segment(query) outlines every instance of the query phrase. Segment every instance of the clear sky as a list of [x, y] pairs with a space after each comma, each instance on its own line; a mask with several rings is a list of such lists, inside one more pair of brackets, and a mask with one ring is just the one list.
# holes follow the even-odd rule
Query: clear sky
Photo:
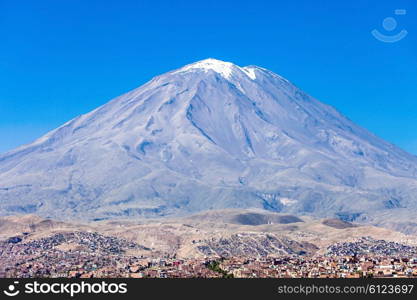
[[[144, 83], [154, 76], [189, 63], [210, 57], [233, 62], [242, 66], [254, 64], [267, 68], [285, 77], [316, 98], [334, 106], [349, 118], [387, 140], [417, 155], [417, 0], [376, 0], [322, 1], [318, 0], [246, 1], [136, 1], [48, 0], [26, 1], [0, 0], [0, 153], [22, 144], [27, 143], [78, 115], [86, 113], [113, 98]], [[370, 32], [375, 29], [387, 36], [393, 36], [406, 29], [409, 35], [395, 43], [386, 43], [376, 39]], [[406, 14], [395, 15], [395, 9], [406, 9]]]

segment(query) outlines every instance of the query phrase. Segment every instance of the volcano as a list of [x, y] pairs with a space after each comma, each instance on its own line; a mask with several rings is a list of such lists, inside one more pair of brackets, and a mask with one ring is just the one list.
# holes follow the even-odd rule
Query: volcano
[[417, 212], [417, 158], [355, 124], [332, 107], [316, 100], [279, 75], [258, 66], [240, 67], [234, 64], [214, 59], [206, 59], [156, 77], [140, 87], [118, 97], [89, 113], [77, 117], [35, 141], [0, 156], [0, 215], [10, 215], [32, 213], [45, 217], [60, 219], [96, 220], [115, 218], [181, 216], [208, 210], [230, 208], [258, 208], [278, 212], [336, 218], [346, 221], [388, 224], [399, 229], [411, 226]]

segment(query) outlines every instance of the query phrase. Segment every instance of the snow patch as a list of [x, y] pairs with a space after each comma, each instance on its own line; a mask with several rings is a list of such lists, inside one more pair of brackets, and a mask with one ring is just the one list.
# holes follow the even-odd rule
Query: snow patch
[[247, 75], [247, 76], [253, 80], [257, 79], [256, 78], [256, 76], [255, 69], [250, 67], [244, 67], [240, 69]]
[[206, 72], [210, 70], [214, 71], [222, 76], [227, 79], [231, 79], [233, 72], [240, 71], [247, 75], [252, 80], [256, 79], [255, 69], [251, 67], [240, 67], [232, 63], [210, 58], [191, 64], [187, 65], [179, 70], [174, 72], [175, 73], [184, 72], [197, 69], [202, 70]]
[[209, 58], [186, 66], [182, 68], [178, 71], [176, 72], [182, 72], [191, 70], [196, 69], [201, 69], [207, 72], [207, 71], [212, 70], [220, 74], [224, 77], [228, 79], [230, 78], [233, 72], [233, 68], [236, 66], [233, 63], [221, 61], [216, 59]]

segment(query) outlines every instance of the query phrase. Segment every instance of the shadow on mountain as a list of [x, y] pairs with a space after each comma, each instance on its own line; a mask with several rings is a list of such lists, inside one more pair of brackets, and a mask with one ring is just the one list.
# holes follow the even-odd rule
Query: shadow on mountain
[[357, 226], [349, 222], [338, 219], [326, 219], [322, 221], [322, 224], [330, 227], [338, 229], [342, 229], [354, 227], [358, 227]]
[[303, 222], [300, 218], [290, 215], [270, 215], [258, 213], [244, 213], [236, 215], [232, 219], [232, 223], [236, 224], [245, 225], [252, 225], [252, 226], [268, 224], [288, 224], [292, 223]]

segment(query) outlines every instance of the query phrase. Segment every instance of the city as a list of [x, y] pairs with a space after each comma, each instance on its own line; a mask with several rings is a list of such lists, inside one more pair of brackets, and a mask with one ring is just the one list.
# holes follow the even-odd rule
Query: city
[[63, 232], [51, 236], [25, 242], [21, 238], [12, 237], [5, 241], [0, 242], [0, 277], [15, 278], [126, 278], [288, 278], [413, 278], [417, 278], [417, 247], [363, 237], [351, 242], [337, 243], [329, 246], [325, 254], [303, 255], [294, 255], [246, 257], [220, 257], [212, 256], [200, 258], [180, 258], [175, 255], [163, 255], [153, 252], [148, 248], [120, 238], [89, 232]]

